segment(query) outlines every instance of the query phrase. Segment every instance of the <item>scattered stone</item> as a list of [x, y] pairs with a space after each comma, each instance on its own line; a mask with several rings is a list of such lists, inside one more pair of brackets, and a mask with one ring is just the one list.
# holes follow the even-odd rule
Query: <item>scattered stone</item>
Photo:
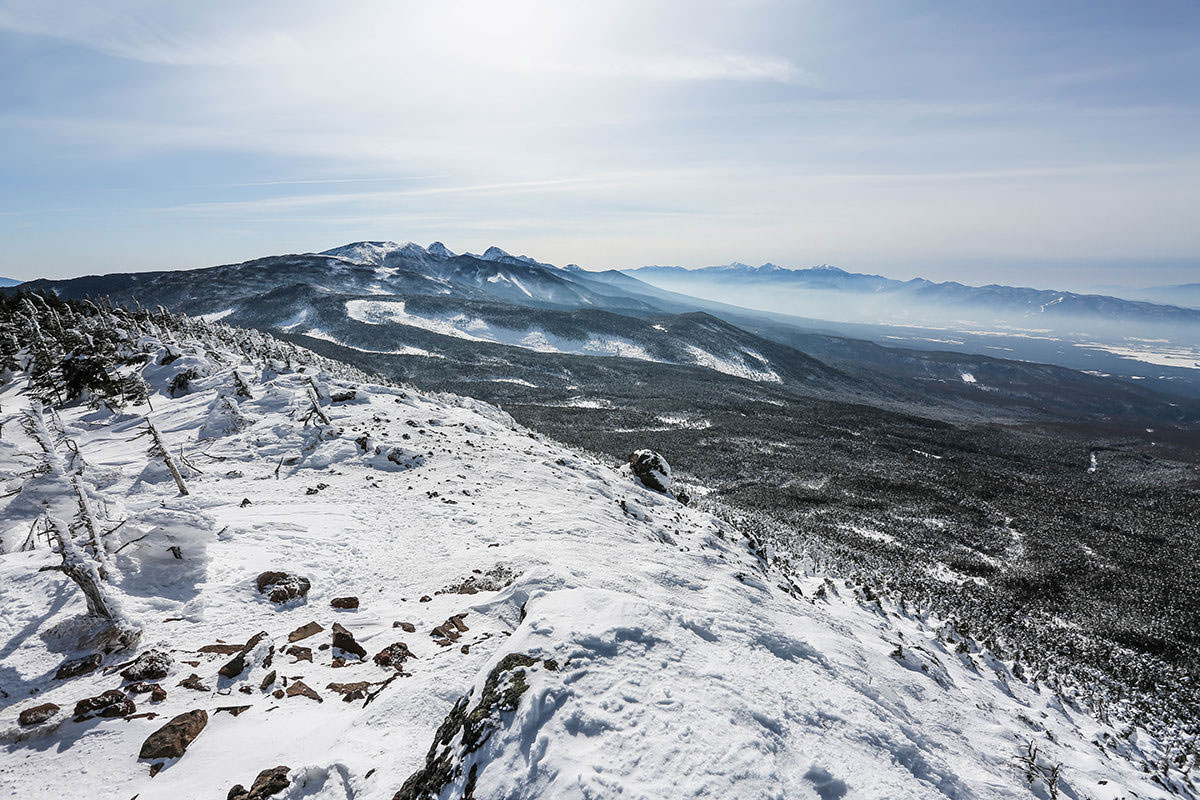
[[151, 764], [149, 770], [149, 776], [152, 778], [156, 776], [161, 770], [164, 766], [166, 762], [156, 762]]
[[423, 595], [419, 600], [419, 602], [429, 602], [433, 599], [428, 595]]
[[131, 665], [119, 674], [128, 681], [140, 682], [160, 679], [166, 677], [172, 664], [173, 660], [169, 654], [160, 650], [151, 649], [144, 652], [137, 657]]
[[[262, 641], [267, 639], [268, 635], [264, 630], [250, 638], [237, 654], [218, 671], [221, 676], [231, 679], [241, 674], [246, 669], [246, 656]], [[264, 664], [269, 664], [269, 660], [265, 660]]]
[[210, 687], [205, 685], [198, 674], [193, 673], [178, 683], [177, 686], [203, 692], [207, 692], [211, 691]]
[[291, 782], [288, 776], [289, 768], [285, 766], [277, 766], [277, 767], [260, 772], [249, 790], [245, 789], [242, 785], [235, 785], [227, 795], [227, 800], [261, 800], [281, 792], [288, 788]]
[[333, 608], [345, 610], [353, 610], [359, 608], [359, 599], [355, 596], [350, 596], [335, 598], [330, 602]]
[[278, 689], [272, 692], [272, 696], [277, 699], [281, 699], [285, 697], [285, 693], [283, 689]]
[[31, 726], [40, 724], [50, 719], [59, 713], [60, 707], [53, 703], [46, 703], [23, 710], [18, 717], [18, 721], [21, 726]]
[[243, 646], [239, 644], [231, 644], [218, 643], [201, 646], [196, 652], [203, 653], [207, 653], [225, 655], [229, 655], [235, 653], [240, 652]]
[[382, 667], [401, 670], [406, 659], [415, 657], [404, 642], [395, 642], [382, 650], [373, 657], [374, 663]]
[[367, 654], [364, 648], [358, 644], [351, 633], [339, 623], [334, 623], [332, 627], [332, 644], [334, 648], [356, 655], [360, 660], [365, 658]]
[[361, 681], [362, 682], [344, 683], [329, 683], [326, 688], [342, 696], [343, 701], [348, 702], [364, 698], [372, 684], [371, 682]]
[[245, 694], [252, 694], [253, 690], [251, 686], [247, 684], [248, 685], [243, 685], [239, 687], [238, 692]]
[[229, 706], [217, 707], [214, 711], [214, 713], [222, 712], [226, 712], [235, 717], [250, 709], [251, 705], [240, 705], [236, 706]]
[[319, 702], [323, 702], [323, 698], [301, 680], [295, 680], [290, 683], [285, 692], [287, 697], [303, 696], [313, 699]]
[[150, 699], [151, 701], [156, 703], [161, 702], [167, 699], [167, 691], [159, 685], [155, 685], [151, 692]]
[[323, 626], [314, 621], [301, 626], [289, 634], [288, 638], [289, 642], [295, 642], [312, 636], [324, 630]]
[[346, 661], [343, 657], [339, 656], [335, 656], [332, 660], [331, 665], [332, 668], [341, 668], [346, 665]]
[[416, 633], [416, 627], [412, 623], [404, 621], [393, 622], [393, 628], [398, 627], [404, 631], [408, 633]]
[[244, 508], [252, 504], [249, 498], [243, 498], [243, 499], [240, 504], [240, 507]]
[[60, 665], [53, 677], [57, 680], [63, 680], [90, 673], [97, 669], [102, 661], [102, 655], [95, 653], [80, 658], [69, 660]]
[[463, 654], [469, 654], [470, 650], [470, 645], [466, 644], [461, 646], [460, 651]]
[[99, 695], [81, 700], [76, 703], [74, 710], [75, 721], [82, 721], [97, 716], [109, 718], [126, 716], [136, 712], [136, 706], [130, 698], [120, 690], [115, 689], [106, 691]]
[[197, 709], [178, 715], [148, 737], [143, 744], [139, 753], [140, 759], [168, 758], [180, 758], [189, 746], [206, 726], [208, 719], [207, 711]]
[[264, 677], [260, 685], [260, 690], [265, 691], [275, 682], [277, 675], [276, 671], [272, 670]]
[[306, 578], [277, 571], [268, 571], [260, 574], [256, 580], [256, 585], [260, 594], [268, 594], [268, 599], [277, 604], [281, 604], [307, 595], [311, 587], [310, 581]]
[[661, 493], [670, 495], [672, 486], [672, 473], [670, 465], [663, 456], [654, 451], [646, 449], [640, 449], [631, 454], [629, 458], [629, 465], [635, 477], [647, 488]]
[[293, 664], [302, 661], [313, 662], [312, 650], [310, 648], [297, 645], [291, 645], [285, 652], [294, 657]]

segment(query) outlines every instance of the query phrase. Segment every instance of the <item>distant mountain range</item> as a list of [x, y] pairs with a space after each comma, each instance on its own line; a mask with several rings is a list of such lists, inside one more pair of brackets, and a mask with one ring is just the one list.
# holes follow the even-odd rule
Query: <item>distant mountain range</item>
[[[791, 310], [804, 316], [819, 316], [822, 308], [834, 319], [853, 321], [900, 321], [952, 319], [1023, 321], [1040, 326], [1078, 326], [1080, 318], [1098, 320], [1106, 324], [1126, 322], [1158, 326], [1200, 326], [1200, 309], [1102, 295], [996, 285], [972, 286], [954, 282], [935, 283], [921, 278], [904, 281], [846, 271], [830, 266], [791, 269], [768, 263], [758, 267], [738, 263], [694, 269], [670, 266], [647, 266], [625, 273], [662, 288], [785, 313]], [[1188, 286], [1158, 291], [1157, 298], [1186, 297]]]
[[[717, 387], [736, 394], [739, 380], [801, 393], [917, 410], [931, 408], [985, 416], [1147, 416], [1159, 419], [1190, 418], [1200, 412], [1138, 384], [1111, 380], [1059, 367], [964, 353], [888, 347], [803, 326], [796, 320], [663, 290], [622, 272], [560, 268], [492, 247], [480, 255], [454, 253], [439, 242], [428, 246], [371, 241], [353, 243], [319, 253], [281, 255], [204, 269], [91, 276], [62, 281], [31, 281], [23, 288], [52, 290], [64, 298], [109, 296], [115, 301], [155, 305], [284, 336], [398, 378], [509, 403], [517, 392], [537, 396], [555, 387], [564, 392], [625, 379], [648, 385]], [[727, 271], [763, 276], [792, 272], [772, 267], [753, 269], [735, 265]], [[871, 281], [832, 269], [814, 271], [830, 280]], [[601, 367], [597, 356], [614, 357], [614, 366]]]
[[0, 277], [0, 287], [9, 287], [18, 285], [23, 282], [17, 280], [5, 277]]

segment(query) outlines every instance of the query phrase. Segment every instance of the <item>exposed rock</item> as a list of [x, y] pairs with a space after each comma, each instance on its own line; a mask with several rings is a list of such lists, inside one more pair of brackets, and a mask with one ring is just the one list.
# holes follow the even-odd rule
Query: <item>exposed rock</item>
[[151, 649], [140, 654], [131, 665], [120, 673], [125, 680], [137, 682], [155, 680], [166, 677], [172, 664], [173, 660], [169, 654], [160, 650]]
[[218, 671], [221, 676], [228, 678], [234, 678], [241, 674], [246, 668], [246, 656], [262, 641], [267, 639], [268, 635], [264, 630], [250, 638], [237, 654], [224, 665]]
[[257, 576], [256, 585], [260, 594], [267, 594], [269, 599], [274, 603], [281, 604], [307, 595], [311, 587], [310, 581], [306, 578], [277, 571], [266, 571]]
[[227, 706], [217, 707], [214, 711], [214, 713], [221, 712], [226, 712], [235, 717], [250, 709], [251, 705], [239, 705], [235, 706]]
[[210, 687], [206, 686], [201, 679], [196, 673], [193, 673], [177, 684], [178, 686], [198, 691], [206, 692], [211, 691]]
[[323, 626], [313, 620], [291, 632], [288, 637], [288, 642], [295, 642], [312, 636], [324, 630]]
[[343, 701], [349, 702], [364, 698], [370, 688], [373, 684], [371, 682], [362, 681], [358, 682], [346, 683], [329, 683], [326, 688], [334, 692], [342, 695]]
[[[447, 784], [463, 778], [468, 757], [482, 746], [501, 723], [501, 715], [515, 711], [522, 695], [529, 689], [524, 668], [536, 665], [537, 660], [522, 653], [511, 653], [500, 660], [487, 677], [477, 703], [469, 709], [472, 693], [462, 696], [436, 731], [423, 768], [411, 775], [394, 795], [392, 800], [423, 800], [440, 797], [443, 789]], [[474, 764], [467, 774], [463, 794], [466, 798], [473, 796], [474, 776], [478, 765]]]
[[227, 795], [227, 800], [261, 800], [281, 792], [288, 788], [291, 782], [288, 776], [289, 768], [285, 766], [278, 766], [259, 773], [249, 790], [245, 789], [242, 785], [235, 785]]
[[167, 695], [166, 690], [157, 683], [147, 682], [138, 682], [125, 687], [125, 691], [132, 694], [142, 694], [149, 693], [151, 702], [160, 702], [166, 699]]
[[334, 648], [356, 655], [360, 660], [365, 658], [367, 654], [364, 648], [356, 642], [353, 636], [348, 630], [338, 623], [334, 623], [332, 627], [332, 644]]
[[48, 720], [58, 714], [61, 709], [59, 706], [53, 703], [45, 703], [23, 710], [18, 717], [18, 721], [21, 726], [31, 726], [40, 724]]
[[81, 700], [76, 703], [74, 710], [75, 721], [82, 721], [97, 716], [110, 718], [127, 716], [136, 712], [136, 706], [130, 698], [122, 691], [114, 689], [106, 691], [99, 695]]
[[395, 642], [382, 650], [373, 657], [374, 663], [385, 668], [392, 668], [397, 670], [401, 670], [406, 659], [415, 657], [404, 642]]
[[635, 477], [646, 487], [654, 491], [670, 495], [672, 490], [672, 473], [670, 465], [663, 456], [653, 450], [642, 449], [636, 451], [630, 455], [629, 460], [630, 467]]
[[272, 670], [264, 677], [260, 684], [260, 690], [265, 691], [275, 682], [277, 675], [276, 671]]
[[294, 657], [293, 663], [297, 663], [301, 661], [313, 662], [312, 650], [308, 647], [304, 647], [297, 645], [291, 645], [285, 652]]
[[408, 633], [416, 633], [416, 627], [412, 623], [404, 621], [393, 622], [393, 627], [399, 627], [404, 631]]
[[301, 680], [294, 680], [288, 686], [285, 692], [287, 697], [303, 696], [313, 699], [319, 702], [323, 702], [323, 698]]
[[209, 717], [206, 711], [197, 709], [178, 715], [148, 737], [143, 744], [139, 753], [139, 758], [144, 759], [167, 758], [180, 758], [188, 747], [205, 727]]
[[355, 596], [334, 598], [331, 602], [331, 606], [334, 608], [346, 610], [353, 610], [359, 608], [359, 599]]
[[240, 652], [243, 646], [239, 644], [231, 644], [217, 643], [202, 646], [196, 651], [200, 653], [207, 653], [225, 655], [229, 655], [235, 653]]
[[80, 658], [69, 660], [60, 665], [53, 677], [58, 680], [63, 680], [90, 673], [99, 667], [102, 661], [102, 655], [95, 653]]

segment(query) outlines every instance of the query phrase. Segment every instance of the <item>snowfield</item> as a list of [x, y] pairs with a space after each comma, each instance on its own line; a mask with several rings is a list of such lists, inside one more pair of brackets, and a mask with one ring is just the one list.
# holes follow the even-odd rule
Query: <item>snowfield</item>
[[[95, 652], [80, 643], [96, 630], [79, 591], [62, 573], [38, 571], [61, 561], [33, 531], [44, 510], [70, 520], [78, 500], [61, 475], [28, 476], [42, 452], [16, 422], [30, 406], [20, 380], [3, 387], [0, 521], [0, 797], [219, 798], [276, 765], [289, 768], [277, 797], [331, 800], [404, 797], [545, 798], [1048, 798], [1150, 798], [1169, 796], [1138, 760], [1158, 747], [1143, 731], [1110, 727], [1044, 684], [1035, 685], [941, 621], [883, 603], [804, 564], [790, 570], [727, 524], [518, 426], [501, 410], [472, 400], [380, 385], [293, 348], [287, 361], [257, 362], [214, 341], [175, 341], [184, 357], [162, 366], [166, 346], [148, 341], [151, 404], [114, 413], [77, 407], [42, 414], [106, 535], [109, 592], [141, 637], [135, 648], [105, 655], [98, 670], [60, 681], [53, 676], [63, 662]], [[118, 672], [151, 648], [170, 655], [163, 700], [135, 694], [136, 714], [74, 722], [77, 701], [129, 685]], [[173, 717], [204, 710], [208, 721], [180, 758], [138, 758], [144, 741]], [[256, 576], [273, 569], [309, 580], [308, 595], [276, 605], [256, 588]], [[146, 449], [144, 414], [150, 417], [183, 467], [187, 496]], [[236, 647], [265, 631], [233, 678], [219, 673]], [[46, 723], [20, 725], [19, 713], [50, 701], [63, 709]], [[365, 659], [330, 646], [337, 622], [364, 648]], [[189, 366], [200, 373], [178, 397], [167, 397], [166, 382]], [[398, 641], [409, 654], [398, 670], [372, 659]], [[331, 599], [356, 596], [357, 608], [331, 608]], [[235, 395], [235, 369], [252, 397]], [[311, 621], [322, 630], [290, 642]]]
[[441, 317], [419, 315], [406, 311], [404, 300], [379, 301], [367, 300], [346, 301], [346, 312], [351, 319], [369, 324], [395, 323], [419, 328], [443, 335], [469, 340], [517, 346], [541, 352], [602, 356], [616, 356], [651, 361], [656, 360], [639, 345], [623, 338], [592, 336], [585, 340], [570, 339], [535, 329], [521, 331], [492, 325], [481, 319], [469, 317], [463, 314]]

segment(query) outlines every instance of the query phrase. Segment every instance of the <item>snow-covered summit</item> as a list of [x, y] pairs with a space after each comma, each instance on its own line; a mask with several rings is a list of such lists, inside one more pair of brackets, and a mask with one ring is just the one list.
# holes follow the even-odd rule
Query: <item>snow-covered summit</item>
[[[823, 576], [811, 562], [787, 564], [731, 526], [518, 426], [501, 410], [472, 400], [379, 384], [297, 348], [218, 326], [161, 322], [129, 342], [147, 358], [121, 368], [143, 376], [151, 396], [118, 412], [77, 407], [41, 411], [30, 402], [22, 372], [2, 387], [0, 401], [8, 420], [41, 420], [50, 434], [37, 438], [8, 423], [0, 444], [0, 476], [5, 481], [0, 582], [0, 796], [221, 797], [263, 773], [288, 798], [593, 798], [597, 797], [978, 798], [1048, 797], [1159, 797], [1163, 789], [1138, 765], [1158, 755], [1158, 743], [1136, 729], [1119, 730], [1097, 721], [1063, 688], [1033, 681], [936, 618], [883, 603], [869, 591]], [[105, 654], [85, 642], [99, 623], [85, 615], [84, 599], [60, 573], [39, 571], [61, 560], [37, 534], [47, 509], [57, 518], [91, 517], [106, 564], [103, 587], [141, 636], [135, 649]], [[153, 422], [183, 474], [186, 496], [137, 434]], [[148, 755], [148, 740], [182, 719], [183, 757]], [[61, 710], [28, 725], [18, 717], [49, 702]], [[71, 466], [54, 472], [36, 468], [51, 457]]]

